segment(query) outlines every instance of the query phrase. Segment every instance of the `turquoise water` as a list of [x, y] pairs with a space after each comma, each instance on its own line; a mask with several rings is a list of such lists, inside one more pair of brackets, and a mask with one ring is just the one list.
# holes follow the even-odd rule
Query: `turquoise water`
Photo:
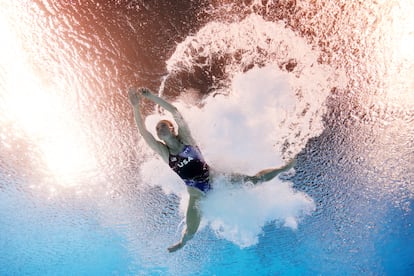
[[[38, 1], [1, 2], [0, 32], [3, 38], [0, 59], [0, 275], [412, 275], [414, 271], [414, 218], [412, 210], [414, 189], [414, 104], [412, 75], [414, 66], [411, 46], [414, 41], [411, 16], [414, 6], [410, 1], [383, 1], [373, 3], [313, 1], [245, 1], [237, 5], [227, 1], [164, 1], [156, 4], [139, 1]], [[211, 166], [224, 172], [254, 173], [265, 168], [280, 165], [297, 155], [296, 168], [270, 182], [256, 187], [246, 185], [232, 186], [220, 178], [201, 205], [204, 220], [198, 234], [180, 251], [170, 255], [166, 248], [178, 240], [182, 229], [187, 197], [183, 185], [140, 139], [126, 95], [129, 86], [146, 86], [176, 104], [187, 119], [205, 157]], [[146, 102], [144, 112], [150, 129], [165, 113]]]

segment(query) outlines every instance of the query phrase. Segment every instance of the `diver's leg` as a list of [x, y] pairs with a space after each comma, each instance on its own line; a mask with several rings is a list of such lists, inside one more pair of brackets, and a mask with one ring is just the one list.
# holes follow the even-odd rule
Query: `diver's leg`
[[294, 159], [288, 163], [284, 166], [279, 168], [270, 169], [266, 169], [259, 172], [253, 176], [249, 177], [249, 180], [255, 184], [268, 181], [273, 179], [274, 178], [279, 174], [283, 172], [285, 172], [289, 170], [294, 167], [296, 163], [296, 159]]
[[290, 170], [296, 163], [296, 159], [293, 159], [287, 164], [286, 165], [279, 168], [267, 169], [261, 171], [252, 177], [251, 181], [255, 184], [268, 181], [272, 179], [281, 173]]
[[229, 175], [230, 181], [231, 182], [235, 184], [236, 183], [252, 182], [253, 184], [257, 184], [259, 183], [268, 181], [272, 179], [281, 173], [290, 170], [296, 163], [296, 159], [294, 159], [284, 166], [277, 168], [266, 169], [259, 172], [253, 176], [250, 176], [242, 174], [235, 173]]
[[253, 176], [243, 175], [245, 174], [243, 174], [234, 173], [229, 175], [229, 179], [232, 184], [243, 183], [248, 182], [252, 182], [255, 184], [257, 183], [257, 179]]
[[281, 172], [283, 172], [278, 168], [274, 169], [266, 169], [259, 172], [252, 177], [255, 181], [254, 184], [259, 183], [269, 181], [275, 177]]
[[246, 175], [240, 174], [232, 174], [229, 176], [231, 184], [238, 184], [243, 183], [250, 182], [254, 184], [258, 184], [259, 183], [268, 181], [275, 177], [279, 172], [278, 169], [267, 169], [261, 171], [253, 176]]

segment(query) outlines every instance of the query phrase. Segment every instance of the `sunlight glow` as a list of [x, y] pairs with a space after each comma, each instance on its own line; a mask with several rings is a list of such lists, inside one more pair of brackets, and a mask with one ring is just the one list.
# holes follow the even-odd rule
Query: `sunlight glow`
[[404, 60], [414, 62], [414, 53], [412, 48], [414, 44], [414, 16], [413, 18], [414, 10], [414, 2], [410, 1], [401, 1], [398, 6], [398, 8], [394, 9], [391, 15], [393, 18], [393, 27], [394, 37], [393, 37], [395, 53], [399, 56], [401, 60]]
[[[3, 38], [2, 49], [0, 56], [2, 63], [0, 68], [3, 79], [0, 88], [0, 124], [12, 122], [28, 136], [31, 143], [37, 147], [41, 155], [39, 159], [43, 159], [48, 170], [47, 174], [54, 176], [54, 182], [65, 186], [72, 185], [77, 185], [76, 179], [85, 172], [92, 170], [96, 167], [96, 161], [93, 154], [88, 147], [87, 138], [75, 116], [72, 103], [73, 99], [68, 96], [63, 97], [62, 88], [48, 87], [40, 82], [37, 75], [33, 71], [31, 66], [25, 58], [26, 54], [19, 44], [19, 31], [15, 25], [9, 22], [3, 16], [0, 20], [0, 34]], [[40, 166], [38, 170], [45, 171]], [[36, 154], [35, 151], [28, 154]]]
[[[397, 2], [392, 2], [392, 8], [388, 19], [384, 28], [384, 40], [389, 41], [389, 45], [384, 45], [385, 49], [389, 48], [390, 54], [387, 58], [388, 64], [386, 66], [389, 77], [387, 81], [387, 94], [390, 100], [394, 100], [400, 104], [404, 104], [414, 105], [414, 81], [412, 77], [414, 74], [414, 54], [413, 50], [414, 40], [414, 2], [410, 0], [402, 0]], [[383, 58], [381, 53], [379, 53], [381, 61]]]

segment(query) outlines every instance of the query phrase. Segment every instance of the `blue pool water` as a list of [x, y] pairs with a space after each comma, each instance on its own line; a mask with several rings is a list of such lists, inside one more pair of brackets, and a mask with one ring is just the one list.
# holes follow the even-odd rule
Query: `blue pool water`
[[[0, 57], [0, 275], [413, 275], [414, 271], [414, 138], [413, 26], [411, 17], [414, 7], [412, 1], [382, 1], [362, 3], [358, 1], [253, 1], [169, 1], [61, 1], [37, 0], [15, 2], [1, 1], [0, 32], [3, 40]], [[171, 254], [166, 249], [180, 238], [188, 196], [182, 183], [147, 147], [137, 131], [126, 93], [130, 86], [146, 86], [176, 104], [188, 122], [204, 156], [211, 166], [222, 171], [253, 174], [262, 169], [281, 165], [296, 155], [297, 162], [293, 170], [259, 186], [232, 185], [219, 178], [200, 206], [203, 214], [202, 226], [194, 238], [183, 249]], [[144, 103], [143, 110], [149, 129], [166, 114], [149, 103]]]

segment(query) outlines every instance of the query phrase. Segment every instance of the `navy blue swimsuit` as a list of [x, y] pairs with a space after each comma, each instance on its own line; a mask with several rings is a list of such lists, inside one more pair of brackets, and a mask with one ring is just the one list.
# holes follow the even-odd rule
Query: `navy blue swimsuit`
[[183, 180], [187, 186], [193, 187], [198, 189], [205, 193], [209, 191], [211, 188], [209, 181], [209, 167], [202, 157], [201, 153], [198, 148], [189, 145], [185, 145], [183, 151], [177, 155], [169, 154], [169, 165]]

